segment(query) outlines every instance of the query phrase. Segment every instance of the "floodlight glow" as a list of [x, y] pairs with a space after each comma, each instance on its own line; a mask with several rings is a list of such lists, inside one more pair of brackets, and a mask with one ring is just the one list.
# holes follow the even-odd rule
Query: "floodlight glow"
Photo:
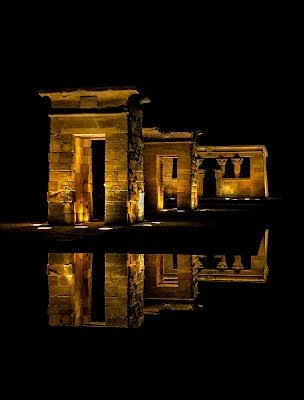
[[141, 226], [152, 226], [152, 224], [144, 224]]
[[230, 200], [230, 197], [226, 197], [225, 200]]
[[80, 225], [81, 226], [76, 226], [73, 228], [78, 229], [83, 229], [88, 228], [88, 226]]
[[169, 210], [167, 209], [162, 209], [158, 211], [164, 212], [167, 212]]
[[110, 227], [101, 227], [97, 229], [102, 230], [111, 230], [115, 228]]
[[41, 226], [36, 229], [43, 230], [48, 230], [53, 228], [49, 226]]
[[32, 224], [33, 227], [37, 227], [43, 225], [40, 223], [36, 223]]
[[185, 212], [185, 210], [177, 210], [177, 212]]
[[156, 221], [152, 222], [152, 224], [161, 224], [161, 222], [154, 222]]

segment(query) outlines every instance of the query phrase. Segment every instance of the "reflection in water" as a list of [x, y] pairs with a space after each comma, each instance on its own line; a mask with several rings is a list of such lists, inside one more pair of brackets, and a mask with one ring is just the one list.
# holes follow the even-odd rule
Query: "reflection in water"
[[49, 253], [47, 270], [49, 293], [49, 301], [48, 310], [50, 326], [93, 326], [116, 327], [140, 327], [144, 321], [144, 315], [155, 315], [164, 310], [194, 311], [197, 307], [200, 282], [266, 282], [268, 271], [267, 263], [268, 231], [267, 229], [254, 254], [249, 254], [248, 249], [244, 253], [240, 251], [236, 254], [225, 251], [215, 253], [215, 250], [209, 249], [201, 254], [142, 254], [92, 253]]

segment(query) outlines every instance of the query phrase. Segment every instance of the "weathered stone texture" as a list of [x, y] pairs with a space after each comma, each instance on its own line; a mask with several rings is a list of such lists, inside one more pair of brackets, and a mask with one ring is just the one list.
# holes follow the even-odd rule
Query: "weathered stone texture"
[[133, 255], [129, 254], [115, 254], [107, 253], [105, 256], [105, 318], [106, 326], [117, 327], [139, 327], [143, 322], [143, 298], [144, 276], [144, 256], [140, 254]]
[[[198, 147], [198, 162], [203, 165], [204, 159], [216, 159], [220, 168], [215, 170], [216, 184], [216, 197], [255, 197], [259, 198], [264, 197], [268, 197], [268, 190], [267, 169], [266, 165], [267, 153], [265, 146], [249, 146], [218, 146], [208, 147], [202, 146]], [[249, 176], [245, 177], [241, 175], [243, 161], [245, 157], [250, 158], [250, 171]], [[203, 189], [205, 172], [204, 168], [199, 170], [199, 187], [200, 197], [204, 197], [204, 191]], [[234, 177], [227, 177], [225, 174], [225, 166], [229, 158], [233, 164], [234, 172]]]
[[92, 285], [92, 253], [49, 253], [47, 271], [48, 276], [49, 298], [48, 315], [49, 313], [49, 326], [78, 326], [91, 323], [91, 307]]
[[[65, 89], [55, 92], [41, 91], [40, 95], [49, 97], [52, 103], [50, 147], [49, 156], [49, 187], [48, 191], [49, 213], [49, 221], [55, 224], [69, 224], [89, 221], [93, 218], [92, 185], [92, 163], [91, 140], [97, 139], [106, 141], [105, 150], [105, 190], [106, 194], [105, 209], [105, 224], [121, 224], [132, 223], [143, 220], [144, 198], [143, 166], [142, 111], [135, 88], [114, 88], [116, 89]], [[61, 207], [55, 207], [51, 204], [61, 204]]]
[[191, 144], [190, 142], [180, 143], [167, 143], [169, 142], [160, 143], [146, 142], [144, 150], [144, 165], [145, 187], [145, 204], [147, 208], [154, 209], [162, 209], [163, 205], [160, 198], [160, 188], [161, 182], [159, 164], [163, 158], [170, 157], [177, 157], [177, 178], [176, 183], [177, 205], [177, 209], [189, 209], [191, 206], [191, 187], [192, 177]]

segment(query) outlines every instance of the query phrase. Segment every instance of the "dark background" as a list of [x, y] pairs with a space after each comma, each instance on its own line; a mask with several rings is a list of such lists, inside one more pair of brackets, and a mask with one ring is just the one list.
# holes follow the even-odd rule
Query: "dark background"
[[144, 126], [158, 126], [163, 130], [201, 129], [204, 134], [200, 138], [200, 144], [265, 144], [269, 152], [268, 167], [270, 196], [288, 198], [293, 191], [294, 168], [287, 155], [294, 157], [298, 132], [292, 126], [296, 112], [291, 92], [296, 86], [296, 55], [294, 39], [297, 35], [298, 25], [294, 18], [297, 10], [240, 4], [218, 5], [213, 8], [206, 2], [189, 6], [184, 3], [161, 4], [151, 3], [114, 4], [113, 6], [84, 4], [69, 6], [46, 2], [36, 6], [20, 5], [6, 8], [3, 17], [5, 38], [3, 63], [5, 72], [2, 77], [3, 120], [1, 138], [1, 219], [23, 219], [45, 215], [48, 174], [49, 119], [47, 100], [39, 97], [38, 90], [42, 88], [79, 87], [134, 84], [151, 99], [151, 103], [144, 106]]

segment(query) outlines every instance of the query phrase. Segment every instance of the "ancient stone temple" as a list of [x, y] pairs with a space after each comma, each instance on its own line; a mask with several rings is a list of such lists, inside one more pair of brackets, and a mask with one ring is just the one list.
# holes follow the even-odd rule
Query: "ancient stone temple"
[[142, 103], [146, 102], [134, 86], [123, 87], [47, 90], [41, 90], [38, 94], [51, 100], [50, 125], [49, 172], [48, 197], [48, 221], [54, 224], [71, 224], [87, 222], [97, 217], [97, 209], [100, 204], [102, 209], [99, 218], [104, 219], [106, 224], [131, 224], [144, 221], [144, 209], [157, 210], [171, 209], [182, 210], [195, 210], [199, 205], [199, 200], [203, 198], [268, 198], [268, 188], [266, 162], [267, 152], [265, 146], [198, 146], [198, 138], [202, 131], [176, 132], [162, 132], [157, 128], [142, 128], [143, 115]]
[[144, 204], [143, 156], [142, 115], [139, 93], [134, 87], [117, 88], [64, 89], [53, 91], [43, 90], [38, 93], [51, 99], [50, 127], [49, 172], [48, 201], [48, 218], [50, 223], [59, 224], [70, 224], [90, 221], [93, 217], [93, 209], [92, 142], [97, 141], [105, 141], [105, 154], [99, 154], [105, 161], [104, 170], [105, 220], [106, 224], [125, 224], [143, 221]]

